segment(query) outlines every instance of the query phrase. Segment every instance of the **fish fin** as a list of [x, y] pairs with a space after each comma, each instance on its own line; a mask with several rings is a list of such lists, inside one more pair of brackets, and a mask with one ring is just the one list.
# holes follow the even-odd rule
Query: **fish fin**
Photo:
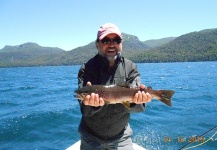
[[121, 84], [117, 84], [117, 86], [128, 88], [130, 88], [129, 84], [125, 83]]
[[171, 102], [171, 98], [175, 92], [172, 90], [158, 90], [161, 91], [161, 98], [160, 96], [159, 100], [169, 106], [172, 106]]
[[130, 109], [130, 102], [129, 101], [125, 101], [124, 103], [123, 101], [123, 105], [128, 109]]

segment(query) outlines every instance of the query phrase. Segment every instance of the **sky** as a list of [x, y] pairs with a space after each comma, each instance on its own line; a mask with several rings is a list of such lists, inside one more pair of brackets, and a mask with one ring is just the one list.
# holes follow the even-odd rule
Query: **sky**
[[0, 50], [6, 45], [15, 46], [29, 42], [33, 42], [43, 46], [54, 47], [58, 47], [64, 50], [71, 50], [80, 46], [86, 45], [95, 40], [98, 29], [102, 24], [110, 22], [116, 24], [122, 32], [137, 36], [140, 41], [144, 41], [154, 39], [159, 39], [167, 37], [177, 37], [191, 32], [204, 30], [205, 29], [217, 28], [217, 0], [133, 0], [80, 0], [0, 0]]

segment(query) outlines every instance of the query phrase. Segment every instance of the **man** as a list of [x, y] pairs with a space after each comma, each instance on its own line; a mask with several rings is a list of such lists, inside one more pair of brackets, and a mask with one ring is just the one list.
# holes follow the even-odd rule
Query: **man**
[[[140, 112], [144, 110], [146, 102], [150, 102], [152, 98], [150, 94], [138, 91], [132, 99], [133, 103], [130, 104], [130, 109], [128, 109], [122, 104], [109, 104], [105, 103], [103, 99], [96, 93], [92, 93], [86, 97], [84, 101], [79, 100], [82, 116], [81, 122], [79, 126], [79, 132], [81, 136], [81, 150], [102, 149], [116, 149], [133, 150], [131, 137], [132, 131], [128, 123], [130, 118], [130, 112]], [[80, 68], [78, 75], [78, 82], [79, 88], [84, 86], [97, 85], [129, 84], [130, 87], [136, 87], [145, 88], [145, 86], [140, 84], [140, 76], [136, 65], [132, 61], [128, 60], [121, 56], [122, 46], [122, 36], [120, 31], [116, 25], [110, 23], [106, 23], [101, 26], [98, 31], [97, 36], [96, 43], [96, 47], [98, 51], [98, 54], [92, 58]]]

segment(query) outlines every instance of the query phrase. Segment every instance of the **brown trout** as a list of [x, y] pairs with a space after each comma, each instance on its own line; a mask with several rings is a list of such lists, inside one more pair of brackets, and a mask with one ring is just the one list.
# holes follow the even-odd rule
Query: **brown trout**
[[172, 106], [171, 102], [171, 98], [175, 92], [172, 90], [154, 90], [150, 87], [147, 88], [142, 90], [137, 88], [131, 88], [127, 86], [117, 85], [104, 86], [102, 85], [92, 85], [90, 86], [86, 86], [74, 91], [76, 94], [73, 96], [77, 98], [77, 99], [84, 100], [86, 96], [92, 94], [90, 93], [94, 93], [99, 94], [99, 97], [103, 98], [103, 100], [107, 103], [111, 104], [122, 103], [127, 107], [128, 107], [126, 103], [131, 103], [132, 101], [133, 96], [140, 90], [141, 91], [147, 92], [154, 98], [161, 101], [162, 102], [169, 106]]

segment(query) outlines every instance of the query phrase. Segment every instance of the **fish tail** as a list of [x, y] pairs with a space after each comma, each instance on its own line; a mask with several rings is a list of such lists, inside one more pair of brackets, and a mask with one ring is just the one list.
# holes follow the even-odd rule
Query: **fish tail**
[[162, 92], [161, 93], [159, 100], [169, 106], [172, 106], [171, 102], [171, 98], [175, 92], [172, 90], [158, 90]]

